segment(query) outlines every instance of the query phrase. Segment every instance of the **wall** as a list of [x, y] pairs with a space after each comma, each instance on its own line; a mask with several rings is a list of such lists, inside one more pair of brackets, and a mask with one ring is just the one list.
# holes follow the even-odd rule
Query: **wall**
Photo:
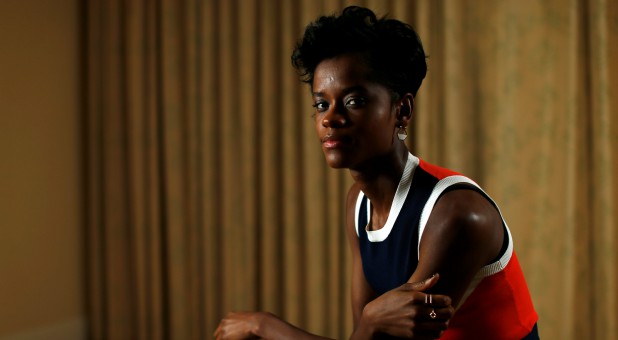
[[77, 0], [1, 0], [0, 8], [0, 339], [83, 339], [85, 331], [82, 212], [81, 205], [82, 177], [80, 165], [79, 38], [79, 8]]

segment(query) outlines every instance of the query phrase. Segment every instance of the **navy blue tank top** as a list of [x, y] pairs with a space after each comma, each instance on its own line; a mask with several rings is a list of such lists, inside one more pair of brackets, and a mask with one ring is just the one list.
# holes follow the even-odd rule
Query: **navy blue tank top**
[[367, 197], [363, 196], [358, 217], [358, 226], [359, 244], [365, 277], [376, 293], [380, 295], [407, 282], [417, 267], [418, 261], [416, 249], [419, 241], [419, 222], [422, 211], [438, 179], [417, 166], [414, 172], [410, 188], [401, 210], [395, 221], [392, 229], [387, 238], [380, 242], [371, 242], [368, 238], [365, 228], [368, 223], [367, 210]]

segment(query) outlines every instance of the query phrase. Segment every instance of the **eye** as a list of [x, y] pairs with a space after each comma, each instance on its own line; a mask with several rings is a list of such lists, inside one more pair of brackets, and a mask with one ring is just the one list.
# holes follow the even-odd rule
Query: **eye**
[[316, 110], [318, 112], [323, 112], [327, 110], [328, 108], [328, 103], [324, 101], [318, 101], [312, 105]]
[[365, 98], [359, 97], [351, 97], [345, 102], [346, 107], [355, 108], [361, 107], [365, 105], [367, 103], [366, 102]]

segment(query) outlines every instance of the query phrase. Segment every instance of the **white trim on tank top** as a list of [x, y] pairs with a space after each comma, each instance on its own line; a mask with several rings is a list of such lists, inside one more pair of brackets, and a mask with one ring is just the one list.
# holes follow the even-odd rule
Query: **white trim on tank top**
[[[408, 156], [404, 170], [392, 202], [387, 220], [384, 226], [377, 230], [368, 230], [369, 223], [364, 227], [370, 242], [382, 242], [388, 237], [401, 210], [409, 191], [414, 172], [419, 163], [419, 159], [410, 153], [408, 153]], [[360, 190], [355, 207], [355, 229], [358, 237], [358, 218], [364, 193]], [[367, 199], [367, 221], [372, 221], [371, 220], [371, 203], [368, 197]]]
[[435, 205], [437, 200], [444, 191], [449, 187], [456, 184], [466, 183], [474, 186], [484, 193], [485, 197], [494, 205], [498, 212], [503, 223], [504, 229], [507, 233], [508, 239], [507, 249], [498, 260], [481, 268], [475, 275], [459, 302], [458, 307], [462, 305], [463, 303], [475, 289], [482, 279], [502, 271], [508, 265], [513, 253], [513, 243], [512, 236], [499, 208], [488, 194], [476, 183], [467, 177], [459, 175], [455, 175], [446, 177], [439, 181], [435, 186], [430, 196], [423, 209], [419, 223], [419, 242], [417, 246], [417, 257], [420, 257], [420, 245], [423, 233], [431, 213]]
[[[507, 248], [503, 255], [496, 261], [481, 268], [474, 277], [460, 301], [459, 306], [463, 303], [476, 287], [482, 279], [502, 271], [510, 261], [513, 251], [513, 242], [511, 233], [498, 207], [490, 196], [476, 183], [467, 177], [459, 175], [444, 177], [436, 184], [425, 205], [421, 213], [419, 224], [419, 241], [417, 247], [417, 259], [420, 254], [420, 245], [423, 233], [430, 215], [440, 195], [449, 187], [456, 184], [466, 183], [474, 186], [484, 193], [487, 199], [494, 204], [503, 222], [503, 224], [508, 236], [508, 243]], [[368, 230], [369, 222], [365, 229], [370, 242], [382, 242], [388, 237], [400, 212], [409, 191], [414, 171], [419, 163], [419, 159], [413, 155], [409, 153], [404, 172], [396, 191], [386, 224], [380, 229], [376, 230]], [[358, 237], [358, 218], [364, 193], [360, 190], [355, 207], [355, 229]], [[367, 198], [367, 220], [370, 221], [371, 215], [370, 201]]]

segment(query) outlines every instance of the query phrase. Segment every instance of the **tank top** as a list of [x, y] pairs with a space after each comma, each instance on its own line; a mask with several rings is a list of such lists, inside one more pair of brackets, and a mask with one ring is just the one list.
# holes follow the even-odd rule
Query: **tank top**
[[[364, 273], [367, 281], [376, 293], [380, 295], [407, 282], [414, 272], [418, 263], [420, 240], [432, 210], [441, 194], [457, 185], [464, 184], [470, 186], [488, 199], [502, 216], [496, 204], [474, 181], [453, 171], [435, 166], [409, 154], [403, 174], [396, 191], [386, 223], [380, 230], [371, 231], [366, 228], [370, 218], [370, 200], [360, 191], [355, 208], [355, 221]], [[506, 222], [502, 219], [505, 232], [505, 240], [502, 251], [498, 259], [480, 269], [472, 281], [461, 300], [455, 314], [441, 339], [522, 339], [532, 331], [538, 319], [520, 266], [514, 251], [512, 236]]]

